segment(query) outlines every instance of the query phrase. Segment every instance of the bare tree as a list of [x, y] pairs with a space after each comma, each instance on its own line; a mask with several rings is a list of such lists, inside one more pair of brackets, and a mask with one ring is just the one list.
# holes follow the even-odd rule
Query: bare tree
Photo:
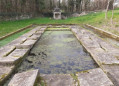
[[112, 4], [114, 4], [114, 0], [108, 0], [108, 2], [105, 14], [105, 19], [107, 19], [107, 14], [109, 9], [113, 10], [114, 9], [114, 5]]
[[114, 6], [115, 0], [113, 0], [113, 5], [112, 12], [111, 23], [113, 26], [113, 22], [114, 12]]
[[108, 2], [105, 14], [105, 19], [107, 19], [107, 15], [109, 7], [110, 1], [112, 0], [108, 0]]

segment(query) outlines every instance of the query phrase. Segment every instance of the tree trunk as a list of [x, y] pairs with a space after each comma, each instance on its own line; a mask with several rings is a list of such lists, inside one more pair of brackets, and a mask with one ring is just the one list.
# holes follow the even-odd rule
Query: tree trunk
[[113, 21], [114, 13], [114, 6], [115, 0], [114, 0], [113, 4], [112, 13], [111, 21], [111, 25], [113, 25]]
[[107, 15], [109, 6], [111, 0], [108, 0], [108, 2], [105, 14], [105, 19], [107, 19]]

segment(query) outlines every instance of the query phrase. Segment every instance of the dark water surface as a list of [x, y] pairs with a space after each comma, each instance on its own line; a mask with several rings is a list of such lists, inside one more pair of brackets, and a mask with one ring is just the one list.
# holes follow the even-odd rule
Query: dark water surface
[[41, 38], [30, 52], [29, 57], [28, 55], [24, 61], [23, 61], [21, 65], [17, 70], [17, 72], [22, 72], [31, 69], [39, 69], [40, 73], [43, 74], [54, 74], [65, 73], [63, 74], [69, 73], [73, 73], [85, 70], [92, 69], [98, 67], [94, 60], [90, 56], [89, 54], [85, 52], [82, 46], [78, 40], [76, 38], [71, 31], [46, 31], [42, 36]]

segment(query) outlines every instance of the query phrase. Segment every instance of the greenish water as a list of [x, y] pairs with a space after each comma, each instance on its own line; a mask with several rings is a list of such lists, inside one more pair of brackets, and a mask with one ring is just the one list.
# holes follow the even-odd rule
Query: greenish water
[[64, 73], [62, 74], [70, 73], [74, 73], [85, 70], [92, 69], [98, 67], [94, 60], [91, 58], [89, 54], [85, 52], [82, 46], [76, 38], [71, 31], [45, 31], [41, 38], [30, 52], [29, 57], [28, 55], [24, 61], [23, 61], [21, 65], [17, 70], [17, 72], [22, 72], [31, 69], [39, 69], [40, 73], [43, 74], [55, 74]]

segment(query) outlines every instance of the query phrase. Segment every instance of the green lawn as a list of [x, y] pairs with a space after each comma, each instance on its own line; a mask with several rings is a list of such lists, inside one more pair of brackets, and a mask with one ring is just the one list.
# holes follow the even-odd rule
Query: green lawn
[[4, 39], [0, 41], [0, 47], [1, 47], [7, 44], [13, 40], [17, 38], [27, 32], [31, 30], [32, 29], [34, 28], [30, 28], [28, 29], [27, 29], [21, 32], [15, 34]]
[[[90, 13], [87, 15], [79, 17], [71, 18], [69, 18], [65, 20], [54, 20], [50, 18], [37, 18], [24, 20], [12, 21], [6, 21], [0, 22], [0, 37], [1, 37], [9, 33], [17, 30], [31, 24], [80, 24], [78, 25], [86, 24], [90, 24], [95, 26], [100, 27], [104, 29], [112, 32], [116, 34], [117, 34], [119, 33], [115, 30], [117, 29], [114, 29], [119, 27], [119, 20], [118, 22], [119, 16], [119, 9], [118, 9], [114, 11], [114, 19], [115, 23], [114, 26], [115, 28], [111, 29], [109, 28], [111, 27], [109, 21], [110, 23], [111, 11], [108, 12], [108, 20], [105, 20], [105, 14], [104, 12]], [[104, 26], [106, 27], [103, 27]]]
[[[17, 30], [21, 28], [25, 27], [31, 24], [80, 24], [78, 25], [83, 26], [85, 24], [90, 24], [94, 26], [98, 27], [102, 29], [113, 33], [117, 35], [119, 35], [119, 9], [115, 9], [117, 10], [114, 10], [114, 19], [113, 17], [114, 22], [113, 27], [110, 23], [110, 19], [112, 14], [111, 15], [111, 11], [108, 12], [108, 18], [109, 19], [105, 20], [105, 12], [90, 13], [87, 15], [79, 17], [75, 17], [69, 18], [65, 20], [56, 20], [49, 18], [44, 18], [38, 17], [40, 18], [27, 19], [23, 20], [11, 21], [4, 21], [0, 22], [0, 37], [7, 35], [7, 34]], [[1, 47], [7, 44], [13, 40], [17, 38], [27, 32], [31, 30], [32, 29], [34, 28], [30, 28], [28, 29], [27, 29], [23, 31], [18, 33], [6, 38], [7, 39], [0, 40], [0, 47]], [[42, 85], [45, 83], [41, 82]], [[55, 28], [50, 28], [51, 30]], [[72, 77], [73, 75], [75, 79], [75, 77], [73, 74]], [[63, 29], [65, 29], [64, 27]]]

